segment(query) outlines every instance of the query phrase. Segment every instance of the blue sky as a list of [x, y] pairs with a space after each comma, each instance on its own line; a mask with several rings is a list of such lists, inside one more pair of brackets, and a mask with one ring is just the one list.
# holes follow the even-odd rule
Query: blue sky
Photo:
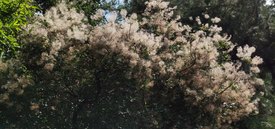
[[266, 4], [269, 5], [271, 5], [272, 1], [273, 0], [266, 0]]

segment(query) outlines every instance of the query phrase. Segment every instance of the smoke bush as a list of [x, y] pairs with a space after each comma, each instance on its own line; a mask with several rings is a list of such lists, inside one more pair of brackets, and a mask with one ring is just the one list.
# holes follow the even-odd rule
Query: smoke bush
[[[181, 18], [173, 14], [174, 8], [168, 7], [169, 2], [163, 2], [160, 0], [153, 0], [146, 3], [147, 7], [142, 16], [138, 18], [136, 14], [127, 14], [127, 10], [121, 10], [120, 13], [115, 12], [111, 12], [107, 19], [107, 23], [101, 23], [94, 27], [87, 24], [86, 19], [82, 13], [78, 13], [72, 8], [68, 9], [66, 4], [62, 3], [56, 7], [52, 8], [43, 16], [38, 16], [34, 22], [27, 27], [29, 33], [22, 36], [22, 41], [25, 43], [21, 53], [20, 60], [32, 76], [32, 80], [36, 86], [43, 86], [45, 91], [54, 91], [50, 101], [52, 109], [40, 109], [44, 104], [40, 101], [37, 102], [40, 107], [36, 105], [36, 108], [29, 108], [32, 110], [64, 110], [62, 106], [58, 106], [64, 101], [71, 101], [67, 106], [72, 114], [68, 117], [74, 120], [78, 118], [78, 112], [83, 106], [90, 107], [101, 97], [110, 95], [114, 89], [132, 88], [132, 90], [136, 90], [143, 89], [148, 94], [150, 94], [150, 90], [156, 87], [165, 87], [168, 89], [175, 87], [179, 87], [185, 103], [202, 111], [211, 115], [214, 120], [201, 125], [207, 127], [213, 124], [219, 128], [225, 127], [231, 123], [239, 120], [243, 117], [258, 112], [257, 104], [259, 100], [255, 96], [258, 88], [263, 85], [263, 80], [256, 77], [259, 72], [258, 65], [262, 63], [262, 59], [257, 56], [251, 57], [256, 48], [247, 46], [237, 48], [237, 56], [239, 60], [230, 60], [230, 53], [235, 47], [228, 36], [219, 34], [222, 29], [215, 24], [221, 20], [218, 18], [210, 18], [206, 13], [205, 17], [209, 18], [210, 23], [201, 23], [199, 16], [193, 22], [197, 22], [200, 29], [196, 30], [187, 25], [183, 25], [177, 21]], [[8, 100], [8, 93], [14, 90], [6, 90], [1, 95], [1, 102]], [[103, 10], [99, 10], [92, 18], [97, 19], [103, 17]], [[8, 84], [3, 84], [2, 89], [12, 89], [12, 86]], [[0, 62], [0, 70], [5, 69], [6, 65]], [[131, 95], [138, 96], [144, 95], [131, 92]], [[16, 79], [27, 79], [24, 76]], [[143, 103], [144, 99], [140, 99], [139, 102]], [[122, 20], [118, 20], [118, 15]], [[73, 122], [70, 126], [75, 126]], [[63, 115], [69, 115], [63, 112]]]

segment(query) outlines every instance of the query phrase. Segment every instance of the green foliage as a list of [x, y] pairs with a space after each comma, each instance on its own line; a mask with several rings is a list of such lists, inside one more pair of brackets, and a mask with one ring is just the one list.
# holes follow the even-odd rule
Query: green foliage
[[31, 4], [32, 0], [1, 0], [0, 3], [0, 54], [1, 58], [8, 58], [14, 56], [14, 55], [20, 46], [20, 44], [18, 40], [17, 39], [17, 35], [21, 32], [22, 28], [23, 27], [27, 24], [28, 18], [32, 16], [33, 14], [33, 10], [37, 8]]
[[87, 16], [89, 24], [93, 25], [97, 25], [98, 23], [98, 21], [93, 20], [89, 17], [95, 13], [96, 9], [101, 8], [103, 8], [100, 3], [100, 0], [86, 0], [82, 1], [74, 0], [70, 0], [74, 2], [76, 10], [77, 8], [79, 12], [80, 11], [85, 12], [83, 13]]
[[38, 6], [39, 8], [40, 6], [40, 10], [44, 12], [53, 6], [54, 6], [60, 1], [58, 0], [34, 0]]

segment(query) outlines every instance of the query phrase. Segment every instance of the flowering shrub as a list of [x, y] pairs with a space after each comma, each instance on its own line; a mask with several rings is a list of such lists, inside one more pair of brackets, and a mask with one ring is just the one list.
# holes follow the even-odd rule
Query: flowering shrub
[[[114, 93], [126, 93], [123, 103], [129, 103], [133, 100], [126, 96], [137, 97], [135, 102], [144, 104], [134, 107], [143, 111], [151, 94], [150, 90], [156, 87], [166, 87], [168, 90], [178, 86], [185, 103], [200, 110], [204, 114], [209, 114], [214, 119], [203, 123], [195, 123], [199, 126], [215, 126], [219, 128], [224, 128], [245, 116], [258, 111], [257, 104], [259, 100], [255, 96], [258, 87], [263, 86], [263, 81], [256, 76], [260, 72], [258, 65], [262, 63], [262, 59], [257, 56], [251, 57], [256, 48], [247, 46], [237, 48], [239, 60], [231, 60], [229, 54], [235, 46], [227, 35], [220, 35], [221, 28], [216, 25], [220, 20], [216, 17], [211, 19], [206, 13], [204, 17], [212, 23], [202, 23], [199, 16], [193, 21], [198, 23], [200, 30], [195, 30], [187, 25], [183, 25], [178, 21], [181, 17], [172, 15], [175, 8], [168, 7], [169, 3], [158, 0], [146, 2], [147, 7], [142, 18], [138, 18], [136, 14], [127, 14], [126, 9], [119, 12], [111, 12], [107, 19], [108, 23], [102, 23], [94, 27], [86, 24], [84, 15], [75, 11], [75, 9], [70, 9], [63, 3], [51, 9], [43, 16], [39, 16], [34, 23], [28, 26], [29, 33], [21, 37], [25, 44], [20, 59], [31, 75], [36, 86], [42, 86], [44, 91], [54, 91], [49, 98], [46, 93], [41, 95], [49, 99], [30, 104], [30, 109], [37, 111], [49, 111], [53, 112], [60, 111], [66, 122], [71, 117], [72, 123], [68, 126], [76, 126], [80, 111], [84, 108], [90, 108]], [[90, 18], [99, 19], [103, 17], [104, 10], [99, 10]], [[10, 90], [6, 90], [1, 96], [1, 102], [8, 100]], [[2, 88], [7, 89], [14, 89], [11, 85], [3, 84]], [[1, 63], [1, 70], [7, 64]], [[123, 20], [117, 21], [119, 15]], [[64, 105], [63, 101], [70, 101]], [[65, 112], [70, 111], [70, 116]], [[65, 106], [69, 110], [64, 111]], [[144, 93], [136, 92], [140, 90]]]
[[0, 62], [0, 67], [1, 83], [1, 88], [0, 93], [1, 91], [0, 97], [0, 101], [9, 105], [13, 105], [12, 101], [11, 103], [9, 97], [12, 94], [20, 95], [23, 94], [25, 88], [32, 83], [31, 77], [24, 71], [24, 66], [17, 60], [12, 60], [14, 59], [5, 62], [1, 61]]

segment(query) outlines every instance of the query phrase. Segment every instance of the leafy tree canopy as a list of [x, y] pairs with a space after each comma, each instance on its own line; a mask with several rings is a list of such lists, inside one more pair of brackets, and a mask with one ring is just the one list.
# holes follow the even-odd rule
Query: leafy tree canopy
[[23, 26], [27, 25], [28, 18], [32, 16], [33, 14], [34, 9], [36, 9], [36, 7], [32, 5], [32, 0], [1, 0], [0, 3], [0, 54], [1, 58], [8, 58], [14, 55], [20, 46], [20, 41], [16, 40], [18, 35], [21, 31]]

